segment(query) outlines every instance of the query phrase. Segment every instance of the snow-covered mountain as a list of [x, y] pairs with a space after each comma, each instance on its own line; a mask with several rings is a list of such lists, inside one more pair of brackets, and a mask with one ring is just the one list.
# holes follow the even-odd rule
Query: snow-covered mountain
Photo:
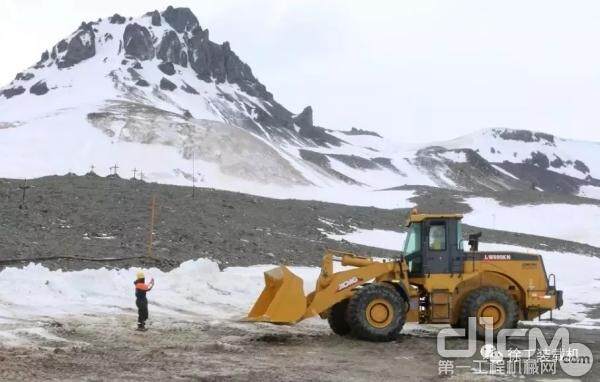
[[146, 180], [189, 185], [192, 177], [201, 185], [274, 196], [315, 197], [314, 186], [319, 187], [321, 194], [338, 201], [341, 189], [348, 195], [357, 191], [395, 188], [406, 185], [425, 185], [471, 191], [537, 188], [541, 190], [597, 197], [600, 193], [600, 144], [565, 140], [547, 134], [505, 129], [490, 129], [454, 140], [427, 145], [394, 144], [375, 133], [353, 128], [347, 131], [335, 131], [314, 125], [311, 106], [296, 114], [281, 105], [226, 42], [219, 44], [210, 40], [208, 29], [202, 28], [190, 9], [169, 7], [163, 12], [154, 11], [137, 18], [128, 18], [117, 15], [82, 24], [70, 35], [42, 54], [39, 62], [18, 74], [12, 82], [0, 90], [0, 144], [3, 154], [0, 177], [23, 178], [72, 172], [84, 174], [94, 166], [94, 172], [105, 175], [115, 163], [121, 176], [130, 177], [134, 168], [143, 171]]

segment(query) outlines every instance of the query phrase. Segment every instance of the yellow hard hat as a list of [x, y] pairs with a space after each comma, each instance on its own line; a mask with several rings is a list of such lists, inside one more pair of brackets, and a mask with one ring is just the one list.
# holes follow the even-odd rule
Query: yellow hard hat
[[136, 278], [139, 279], [145, 278], [144, 273], [143, 271], [138, 271], [136, 274]]

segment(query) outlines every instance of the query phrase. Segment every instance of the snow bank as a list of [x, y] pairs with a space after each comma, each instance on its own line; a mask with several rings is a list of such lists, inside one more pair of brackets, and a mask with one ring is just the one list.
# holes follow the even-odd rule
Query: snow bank
[[[600, 247], [600, 206], [591, 205], [550, 204], [513, 206], [514, 207], [503, 206], [494, 199], [477, 197], [465, 199], [474, 211], [465, 215], [463, 221], [467, 224], [487, 228], [517, 232], [554, 238], [578, 242]], [[576, 215], [576, 220], [568, 218]]]
[[[133, 268], [120, 270], [99, 269], [68, 272], [50, 270], [41, 265], [31, 264], [23, 268], [7, 268], [0, 272], [0, 346], [18, 346], [28, 342], [31, 337], [61, 341], [34, 322], [72, 317], [83, 319], [106, 314], [135, 314], [133, 278], [138, 269]], [[166, 273], [154, 268], [146, 270], [146, 276], [155, 278], [156, 286], [149, 294], [151, 317], [164, 317], [191, 320], [202, 318], [213, 320], [236, 320], [245, 316], [264, 287], [263, 271], [271, 269], [274, 265], [259, 265], [247, 267], [230, 267], [221, 271], [215, 262], [205, 259], [184, 262], [177, 268]], [[547, 272], [556, 274], [558, 288], [564, 291], [564, 306], [553, 314], [555, 319], [569, 320], [569, 326], [589, 328], [600, 328], [600, 318], [589, 317], [590, 306], [600, 305], [600, 258], [569, 253], [536, 250], [508, 245], [481, 243], [481, 250], [507, 250], [542, 254]], [[373, 230], [361, 230], [340, 236], [358, 243], [392, 249], [400, 248], [404, 235], [395, 231]], [[320, 270], [316, 267], [290, 267], [293, 272], [303, 278], [305, 293], [312, 291]], [[342, 269], [336, 264], [336, 271]]]
[[[0, 273], [0, 317], [17, 321], [33, 318], [72, 315], [118, 313], [131, 312], [135, 308], [133, 283], [137, 269], [112, 270], [104, 269], [76, 271], [72, 272], [52, 271], [40, 265], [31, 264], [21, 269], [7, 268]], [[207, 316], [224, 319], [244, 316], [264, 287], [263, 272], [274, 267], [270, 265], [243, 267], [233, 267], [220, 271], [216, 262], [205, 259], [184, 262], [177, 268], [169, 272], [163, 272], [157, 269], [146, 270], [146, 278], [155, 277], [156, 287], [148, 294], [152, 314], [163, 314], [171, 316]], [[300, 267], [292, 267], [291, 270], [306, 280], [305, 285], [306, 292], [312, 290], [319, 272], [318, 268]]]

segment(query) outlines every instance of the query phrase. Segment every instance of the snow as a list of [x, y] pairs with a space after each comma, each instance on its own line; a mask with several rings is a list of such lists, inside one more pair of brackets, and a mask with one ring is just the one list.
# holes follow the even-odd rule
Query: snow
[[[0, 315], [5, 319], [17, 321], [27, 320], [45, 316], [52, 317], [92, 314], [128, 314], [134, 306], [134, 279], [137, 268], [117, 270], [102, 269], [67, 272], [50, 270], [41, 265], [30, 264], [22, 269], [7, 268], [0, 272]], [[245, 315], [263, 288], [264, 284], [263, 272], [275, 267], [271, 265], [260, 265], [248, 267], [231, 267], [220, 271], [217, 263], [206, 259], [183, 262], [178, 268], [166, 273], [153, 268], [144, 271], [147, 278], [155, 277], [156, 287], [148, 294], [153, 314], [192, 318], [196, 316], [208, 316], [214, 319], [237, 319]], [[302, 267], [291, 267], [292, 271], [306, 280], [305, 289], [307, 293], [312, 290], [319, 272], [318, 268]]]
[[579, 190], [579, 196], [596, 199], [600, 199], [600, 187], [599, 187], [588, 185], [584, 186], [581, 186]]
[[446, 159], [456, 163], [466, 163], [467, 161], [466, 153], [462, 151], [448, 151], [437, 154], [438, 156]]
[[[464, 216], [464, 223], [479, 227], [516, 232], [578, 242], [600, 247], [600, 206], [585, 204], [580, 205], [558, 204], [522, 205], [509, 207], [502, 205], [492, 198], [465, 198], [466, 203], [474, 210]], [[574, 220], [568, 217], [577, 217]]]
[[511, 173], [507, 171], [501, 167], [497, 165], [492, 164], [493, 169], [494, 168], [501, 173], [507, 176], [516, 180], [519, 180], [519, 178], [518, 178]]
[[[490, 162], [499, 163], [506, 161], [514, 163], [519, 163], [531, 158], [532, 152], [544, 153], [550, 162], [558, 158], [565, 162], [564, 166], [557, 168], [551, 166], [549, 170], [581, 179], [585, 179], [589, 175], [595, 178], [600, 178], [600, 142], [589, 142], [565, 139], [554, 137], [554, 143], [542, 139], [532, 142], [509, 139], [504, 139], [498, 135], [498, 129], [487, 129], [475, 133], [444, 142], [437, 142], [433, 144], [451, 149], [471, 148], [484, 158]], [[575, 169], [574, 163], [578, 160], [589, 166], [590, 174]], [[567, 161], [572, 162], [567, 165]]]
[[[46, 321], [68, 319], [72, 317], [84, 320], [99, 316], [114, 314], [131, 315], [133, 326], [135, 313], [133, 280], [139, 268], [71, 271], [52, 271], [41, 265], [30, 264], [22, 268], [6, 268], [0, 272], [0, 346], [18, 346], [28, 342], [32, 336], [61, 341], [38, 325]], [[148, 279], [155, 278], [156, 286], [148, 295], [151, 308], [151, 317], [166, 317], [192, 321], [202, 318], [215, 322], [226, 320], [235, 321], [245, 316], [264, 287], [263, 271], [273, 269], [274, 265], [258, 265], [246, 267], [230, 267], [220, 271], [217, 263], [206, 258], [183, 262], [179, 267], [167, 272], [152, 268], [144, 270]], [[515, 246], [490, 243], [480, 243], [480, 250], [504, 250], [540, 254], [543, 258], [547, 272], [556, 274], [558, 288], [564, 291], [564, 307], [552, 313], [555, 319], [572, 320], [567, 326], [587, 328], [600, 328], [600, 319], [588, 317], [589, 305], [600, 304], [600, 276], [591, 270], [600, 269], [600, 258], [576, 254], [534, 250]], [[358, 243], [392, 249], [401, 247], [402, 234], [393, 231], [375, 230], [359, 230], [342, 237]], [[290, 267], [291, 271], [304, 279], [304, 293], [312, 292], [320, 271], [318, 267]], [[591, 272], [581, 272], [586, 268]]]
[[395, 231], [375, 229], [373, 230], [357, 229], [353, 231], [345, 234], [335, 234], [323, 232], [328, 238], [339, 241], [344, 240], [351, 243], [397, 251], [402, 251], [406, 237], [406, 233], [397, 232]]

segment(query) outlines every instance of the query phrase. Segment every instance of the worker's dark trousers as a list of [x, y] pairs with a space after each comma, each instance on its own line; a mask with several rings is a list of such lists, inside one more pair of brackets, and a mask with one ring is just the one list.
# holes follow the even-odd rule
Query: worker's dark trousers
[[145, 322], [148, 318], [148, 304], [147, 299], [143, 298], [145, 299], [136, 299], [136, 305], [138, 309], [138, 327], [140, 328], [144, 328], [145, 326]]

